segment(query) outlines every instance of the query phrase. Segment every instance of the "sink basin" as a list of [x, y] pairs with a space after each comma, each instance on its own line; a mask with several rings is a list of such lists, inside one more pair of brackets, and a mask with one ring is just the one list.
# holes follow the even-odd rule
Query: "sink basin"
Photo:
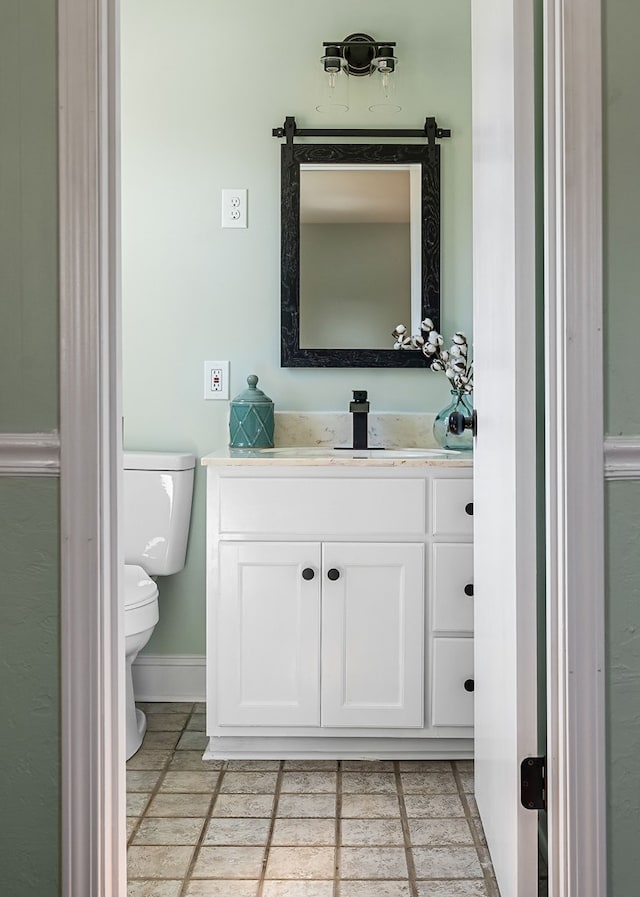
[[273, 456], [283, 455], [289, 457], [314, 458], [374, 458], [382, 460], [386, 459], [421, 458], [444, 458], [468, 454], [454, 450], [415, 448], [375, 449], [357, 449], [347, 448], [343, 449], [324, 446], [294, 446], [292, 447], [278, 447], [260, 450], [260, 455]]

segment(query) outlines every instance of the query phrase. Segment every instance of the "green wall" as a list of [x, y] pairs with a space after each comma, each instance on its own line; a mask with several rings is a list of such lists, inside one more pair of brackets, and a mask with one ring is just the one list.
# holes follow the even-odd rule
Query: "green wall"
[[[4, 0], [0, 5], [0, 308], [0, 432], [26, 433], [55, 430], [58, 420], [57, 237], [56, 0]], [[59, 520], [57, 479], [0, 478], [0, 716], [2, 720], [0, 794], [3, 819], [0, 841], [0, 891], [12, 897], [53, 897], [59, 893], [60, 736], [59, 709], [59, 588], [58, 565]]]
[[636, 897], [638, 890], [637, 855], [640, 838], [640, 511], [640, 482], [609, 484], [606, 495], [606, 506], [608, 517], [606, 580], [607, 592], [607, 686], [608, 720], [607, 742], [608, 758], [608, 807], [609, 897]]
[[[248, 0], [242, 4], [204, 0], [125, 0], [122, 4], [122, 165], [123, 353], [125, 444], [128, 448], [181, 449], [203, 455], [227, 443], [227, 403], [202, 400], [204, 359], [230, 359], [232, 396], [244, 387], [246, 375], [255, 371], [279, 410], [346, 410], [353, 388], [368, 388], [373, 410], [437, 411], [449, 397], [445, 379], [421, 370], [292, 370], [279, 367], [279, 276], [280, 142], [270, 132], [293, 114], [301, 127], [420, 127], [431, 113], [454, 134], [442, 149], [442, 254], [443, 326], [446, 332], [471, 329], [471, 155], [470, 0], [432, 0], [427, 5], [405, 0], [391, 4], [383, 0], [329, 0], [317, 5], [291, 0]], [[315, 112], [322, 40], [339, 39], [358, 29], [398, 43], [398, 87], [404, 110], [391, 118], [377, 118], [366, 109], [367, 81], [351, 86], [352, 110], [336, 118]], [[199, 469], [186, 570], [160, 584], [160, 621], [146, 652], [204, 654], [204, 474]], [[248, 187], [248, 230], [220, 229], [220, 190]]]
[[12, 897], [48, 897], [58, 893], [59, 863], [59, 694], [58, 483], [57, 479], [0, 478], [0, 569], [2, 573], [2, 600], [0, 604], [0, 654], [2, 658], [2, 687], [0, 691], [0, 716], [2, 720], [0, 794], [3, 822], [0, 843], [0, 891]]
[[[638, 223], [640, 204], [640, 106], [638, 100], [640, 60], [637, 50], [637, 36], [640, 32], [640, 5], [634, 0], [608, 0], [603, 4], [605, 73], [604, 80], [605, 161], [604, 172], [605, 236], [605, 277], [606, 429], [609, 435], [640, 435], [640, 399], [638, 395], [638, 334], [640, 330]], [[637, 852], [640, 841], [640, 594], [640, 483], [609, 483], [606, 492], [607, 529], [606, 572], [608, 806], [609, 897], [636, 897], [638, 890]]]
[[2, 312], [0, 335], [0, 430], [4, 432], [47, 431], [57, 427], [57, 242], [56, 71], [55, 48], [56, 0], [3, 0], [0, 6], [0, 304]]

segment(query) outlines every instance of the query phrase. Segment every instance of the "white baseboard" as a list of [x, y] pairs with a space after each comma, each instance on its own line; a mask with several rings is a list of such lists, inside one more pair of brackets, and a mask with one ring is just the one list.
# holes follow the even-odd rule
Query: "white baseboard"
[[143, 701], [174, 702], [187, 701], [205, 701], [206, 659], [204, 655], [155, 655], [149, 654], [138, 656], [132, 667], [135, 700]]

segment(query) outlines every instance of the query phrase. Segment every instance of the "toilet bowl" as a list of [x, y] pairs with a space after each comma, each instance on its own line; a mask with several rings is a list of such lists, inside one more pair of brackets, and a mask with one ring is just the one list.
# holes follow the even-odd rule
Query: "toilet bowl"
[[195, 461], [194, 456], [188, 453], [124, 452], [123, 514], [121, 531], [125, 565], [120, 596], [124, 610], [125, 632], [126, 754], [127, 760], [140, 748], [146, 729], [146, 719], [143, 711], [135, 706], [132, 666], [139, 652], [147, 643], [159, 618], [158, 591], [154, 578], [173, 575], [183, 569], [185, 562], [191, 510]]
[[158, 588], [143, 569], [136, 565], [125, 565], [123, 578], [126, 674], [126, 755], [128, 759], [140, 748], [146, 729], [146, 718], [142, 710], [136, 708], [133, 690], [132, 665], [139, 652], [147, 643], [159, 618], [158, 597]]

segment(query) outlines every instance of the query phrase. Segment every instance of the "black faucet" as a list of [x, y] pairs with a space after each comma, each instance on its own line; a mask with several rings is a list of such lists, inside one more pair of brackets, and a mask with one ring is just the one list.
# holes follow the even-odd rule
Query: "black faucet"
[[353, 400], [350, 402], [349, 409], [353, 416], [353, 449], [368, 449], [368, 414], [370, 405], [366, 390], [353, 390]]

